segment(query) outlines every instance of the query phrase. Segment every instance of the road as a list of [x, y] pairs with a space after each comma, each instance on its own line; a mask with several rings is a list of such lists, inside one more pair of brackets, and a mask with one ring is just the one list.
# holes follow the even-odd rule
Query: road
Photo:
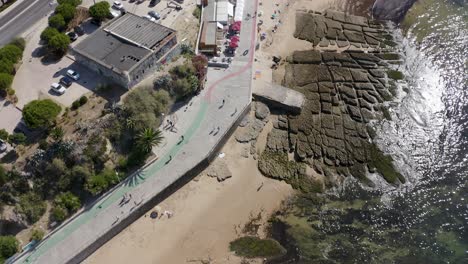
[[26, 0], [13, 7], [8, 7], [13, 9], [4, 11], [5, 14], [0, 17], [0, 47], [6, 44], [16, 37], [20, 35], [43, 17], [45, 16], [55, 8], [55, 5], [51, 6], [49, 5], [50, 1], [44, 0]]

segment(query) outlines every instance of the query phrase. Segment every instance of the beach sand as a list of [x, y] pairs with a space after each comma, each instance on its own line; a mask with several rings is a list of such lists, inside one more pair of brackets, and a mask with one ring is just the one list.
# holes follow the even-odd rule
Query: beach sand
[[[229, 242], [240, 236], [240, 230], [252, 217], [261, 213], [263, 222], [274, 212], [278, 209], [282, 201], [292, 194], [293, 190], [288, 184], [263, 177], [257, 168], [257, 161], [251, 157], [247, 158], [241, 157], [241, 150], [251, 144], [240, 144], [232, 137], [221, 151], [225, 153], [224, 158], [233, 176], [223, 182], [218, 182], [216, 178], [209, 177], [204, 174], [190, 182], [158, 205], [163, 211], [168, 210], [174, 214], [171, 218], [163, 217], [159, 219], [150, 219], [149, 214], [140, 218], [107, 243], [87, 259], [84, 263], [201, 263], [201, 260], [211, 260], [211, 263], [240, 263], [241, 259], [229, 251]], [[269, 124], [259, 137], [259, 141], [265, 142]], [[258, 192], [257, 190], [263, 183], [263, 187]], [[259, 259], [250, 263], [259, 263]], [[259, 235], [264, 236], [261, 230]]]

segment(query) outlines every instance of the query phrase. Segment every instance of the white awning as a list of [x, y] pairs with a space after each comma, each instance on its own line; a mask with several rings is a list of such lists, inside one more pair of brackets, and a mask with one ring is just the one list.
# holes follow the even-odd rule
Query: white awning
[[237, 0], [237, 1], [235, 9], [234, 21], [242, 21], [243, 16], [244, 4], [244, 0]]
[[221, 23], [217, 22], [215, 23], [217, 23], [217, 27], [220, 29], [223, 29], [224, 27]]

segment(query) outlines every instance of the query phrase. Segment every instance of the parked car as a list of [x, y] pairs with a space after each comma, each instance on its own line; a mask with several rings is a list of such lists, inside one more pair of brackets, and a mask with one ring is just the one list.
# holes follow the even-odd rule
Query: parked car
[[114, 1], [113, 4], [113, 8], [114, 8], [118, 10], [122, 9], [123, 8], [123, 4], [122, 3], [118, 1]]
[[160, 14], [155, 11], [149, 11], [148, 14], [149, 15], [154, 18], [158, 20], [159, 18], [160, 20]]
[[0, 153], [2, 153], [6, 151], [7, 149], [7, 144], [4, 140], [0, 139]]
[[59, 82], [61, 84], [66, 87], [72, 86], [71, 85], [73, 81], [70, 77], [66, 76], [65, 76], [61, 78]]
[[77, 72], [71, 69], [68, 69], [66, 75], [68, 76], [74, 80], [76, 81], [79, 80], [80, 76], [81, 75]]
[[76, 40], [78, 37], [78, 35], [74, 32], [69, 32], [65, 34], [70, 38], [70, 42], [71, 40], [72, 42]]
[[144, 18], [151, 21], [151, 22], [155, 22], [157, 20], [155, 18], [149, 15], [146, 15], [142, 17]]
[[66, 89], [61, 85], [57, 83], [52, 83], [51, 88], [53, 91], [60, 95], [63, 95], [65, 93]]
[[101, 26], [102, 22], [101, 20], [96, 19], [92, 19], [90, 22], [90, 23], [95, 25], [99, 27]]
[[[118, 17], [122, 15], [122, 12], [118, 10], [110, 10], [110, 15], [109, 17], [110, 19]], [[123, 10], [122, 8], [121, 10]]]
[[80, 26], [75, 26], [74, 28], [74, 32], [80, 36], [84, 35], [85, 32], [84, 31], [82, 27], [83, 26], [78, 25]]
[[156, 6], [159, 2], [160, 3], [161, 0], [151, 0], [149, 6], [152, 7]]

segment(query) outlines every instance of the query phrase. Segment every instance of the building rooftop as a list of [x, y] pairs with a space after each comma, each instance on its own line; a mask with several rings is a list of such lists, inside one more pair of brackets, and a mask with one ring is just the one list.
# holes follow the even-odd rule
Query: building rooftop
[[126, 13], [103, 28], [99, 28], [92, 34], [75, 46], [73, 50], [108, 66], [121, 71], [128, 71], [147, 55], [157, 50], [162, 41], [175, 32], [171, 29], [150, 21], [146, 19], [130, 13]]

